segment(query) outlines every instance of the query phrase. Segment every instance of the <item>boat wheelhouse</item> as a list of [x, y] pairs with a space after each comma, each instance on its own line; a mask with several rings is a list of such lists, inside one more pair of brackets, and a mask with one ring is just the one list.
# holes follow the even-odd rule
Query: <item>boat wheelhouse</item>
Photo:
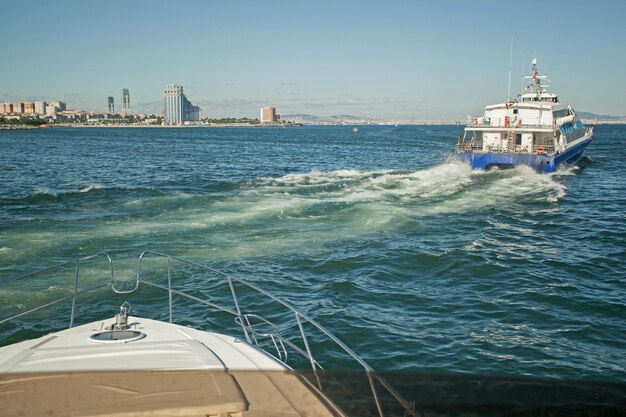
[[571, 164], [581, 157], [586, 147], [592, 139], [593, 127], [585, 127], [571, 106], [560, 103], [557, 95], [548, 91], [541, 81], [548, 81], [546, 75], [539, 75], [537, 68], [537, 58], [532, 59], [532, 75], [524, 77], [530, 80], [524, 91], [518, 96], [518, 100], [509, 100], [504, 103], [486, 106], [482, 117], [470, 117], [464, 132], [459, 138], [456, 149], [457, 157], [469, 163], [474, 169], [511, 168], [521, 165], [527, 165], [539, 172], [549, 173], [553, 171], [562, 163]]

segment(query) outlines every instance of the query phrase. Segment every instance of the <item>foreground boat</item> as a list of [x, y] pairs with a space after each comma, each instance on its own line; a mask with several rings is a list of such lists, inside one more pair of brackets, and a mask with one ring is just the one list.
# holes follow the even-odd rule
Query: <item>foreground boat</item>
[[531, 80], [518, 100], [509, 100], [504, 103], [486, 106], [482, 117], [470, 117], [463, 134], [459, 138], [456, 148], [456, 154], [458, 158], [469, 163], [474, 169], [511, 168], [521, 165], [526, 165], [541, 173], [553, 172], [558, 166], [564, 163], [570, 164], [579, 159], [592, 139], [593, 128], [584, 126], [572, 107], [560, 103], [556, 94], [547, 92], [547, 87], [541, 84], [541, 80], [547, 80], [547, 75], [539, 75], [537, 67], [537, 58], [532, 59], [532, 75], [524, 77]]
[[[0, 320], [0, 324], [15, 323], [18, 319], [71, 301], [69, 328], [0, 348], [0, 397], [3, 401], [3, 415], [54, 416], [149, 416], [156, 415], [256, 417], [271, 416], [311, 416], [386, 415], [385, 402], [392, 399], [404, 415], [416, 415], [413, 404], [407, 402], [362, 359], [324, 327], [292, 306], [252, 284], [196, 263], [156, 252], [145, 252], [140, 255], [133, 287], [124, 291], [116, 281], [111, 257], [106, 254], [95, 255], [1, 282], [0, 291], [14, 285], [41, 282], [47, 274], [76, 268], [71, 294], [28, 308], [16, 302], [17, 312]], [[338, 349], [363, 371], [366, 392], [350, 396], [350, 403], [345, 409], [332, 392], [333, 381], [326, 379], [322, 361], [313, 352], [311, 332]], [[160, 291], [168, 297], [163, 321], [130, 314], [131, 306], [125, 300], [114, 317], [100, 319], [76, 326], [80, 299], [93, 303], [103, 302], [102, 291], [113, 297], [145, 296], [140, 290]], [[199, 306], [207, 308], [219, 317], [228, 317], [241, 331], [241, 338], [220, 332], [175, 324], [175, 300], [193, 302], [193, 306], [184, 305], [181, 321], [189, 323], [188, 313]], [[244, 301], [250, 301], [251, 294], [284, 311], [290, 318], [292, 329], [277, 325], [257, 314], [244, 312]], [[174, 265], [190, 276], [199, 277], [211, 292], [206, 298], [177, 289], [186, 285], [175, 285]], [[105, 282], [94, 283], [93, 275], [81, 280], [81, 271], [98, 264], [104, 259]], [[142, 267], [147, 257], [163, 261], [158, 265], [157, 279], [148, 279]], [[297, 372], [287, 363], [291, 353], [298, 355], [311, 367], [308, 373]], [[218, 327], [211, 318], [202, 311], [204, 327]], [[226, 298], [214, 295], [219, 287], [226, 291]], [[145, 311], [154, 309], [154, 302], [142, 306]], [[233, 301], [230, 306], [217, 303], [226, 299]], [[279, 317], [273, 309], [270, 316]], [[365, 403], [355, 404], [356, 398]]]

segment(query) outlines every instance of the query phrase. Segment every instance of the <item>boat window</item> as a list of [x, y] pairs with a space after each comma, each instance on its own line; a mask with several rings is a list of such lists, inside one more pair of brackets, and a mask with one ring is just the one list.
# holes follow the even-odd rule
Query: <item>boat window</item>
[[566, 133], [565, 135], [568, 143], [570, 143], [582, 137], [586, 134], [586, 130], [583, 128], [582, 128]]
[[522, 134], [518, 134], [520, 133], [516, 134], [515, 141], [515, 145], [521, 145], [522, 143]]
[[513, 109], [513, 114], [518, 114], [518, 109]]

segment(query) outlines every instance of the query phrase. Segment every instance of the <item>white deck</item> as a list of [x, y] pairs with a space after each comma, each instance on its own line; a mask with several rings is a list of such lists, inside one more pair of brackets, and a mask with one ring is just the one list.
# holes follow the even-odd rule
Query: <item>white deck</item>
[[3, 415], [44, 417], [59, 416], [115, 416], [119, 417], [172, 416], [289, 417], [310, 416], [326, 417], [344, 415], [316, 389], [289, 372], [290, 368], [276, 359], [237, 338], [143, 318], [129, 317], [130, 328], [145, 333], [145, 338], [128, 342], [115, 341], [103, 343], [90, 340], [90, 336], [113, 324], [113, 319], [95, 322], [0, 348], [0, 398], [3, 402]]
[[146, 334], [145, 338], [125, 343], [98, 343], [90, 340], [91, 335], [113, 324], [113, 319], [95, 322], [54, 333], [35, 339], [0, 348], [0, 373], [124, 370], [247, 370], [283, 371], [288, 369], [283, 363], [237, 338], [143, 318], [129, 317], [130, 329], [140, 331]]

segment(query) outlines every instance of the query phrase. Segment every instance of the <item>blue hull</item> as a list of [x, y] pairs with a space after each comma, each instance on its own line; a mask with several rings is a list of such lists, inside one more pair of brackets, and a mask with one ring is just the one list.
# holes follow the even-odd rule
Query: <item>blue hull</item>
[[484, 170], [496, 167], [501, 168], [513, 168], [520, 165], [525, 165], [530, 167], [540, 173], [549, 173], [554, 171], [560, 164], [565, 163], [571, 164], [581, 157], [585, 149], [592, 139], [589, 138], [559, 154], [553, 156], [507, 153], [484, 153], [462, 152], [457, 154], [458, 158], [470, 164], [473, 169], [480, 169]]

